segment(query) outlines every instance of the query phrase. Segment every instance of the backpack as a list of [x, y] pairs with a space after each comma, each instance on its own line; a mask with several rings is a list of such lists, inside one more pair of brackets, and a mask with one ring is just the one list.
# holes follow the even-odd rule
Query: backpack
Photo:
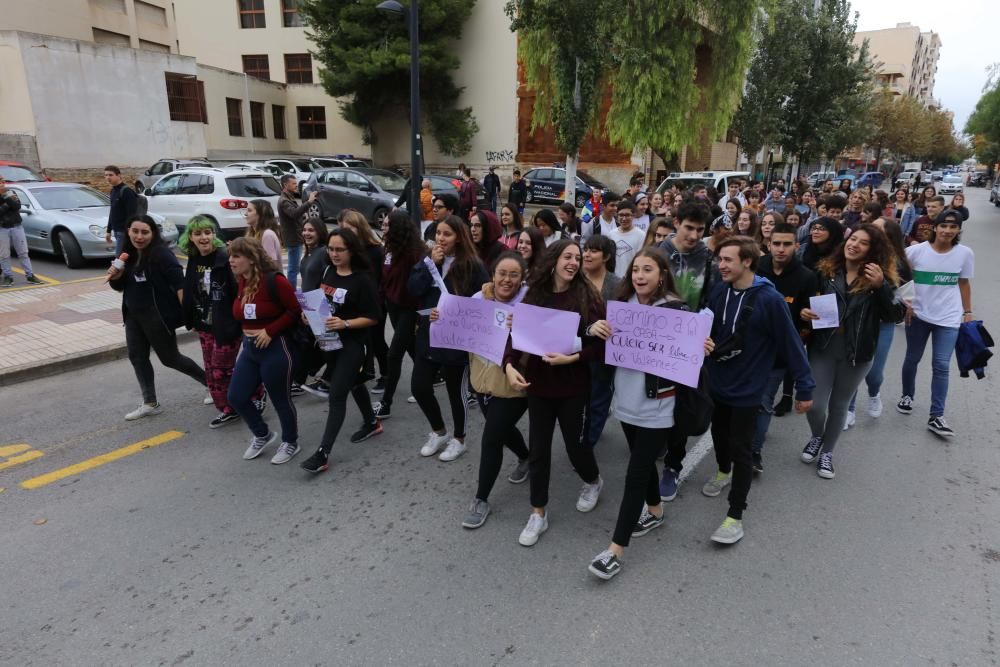
[[[299, 349], [312, 343], [312, 335], [308, 326], [299, 318], [285, 334], [292, 344], [292, 350], [293, 354], [298, 354]], [[268, 272], [265, 276], [265, 280], [269, 297], [274, 303], [280, 303], [280, 298], [278, 294], [276, 283], [276, 278], [279, 272]]]

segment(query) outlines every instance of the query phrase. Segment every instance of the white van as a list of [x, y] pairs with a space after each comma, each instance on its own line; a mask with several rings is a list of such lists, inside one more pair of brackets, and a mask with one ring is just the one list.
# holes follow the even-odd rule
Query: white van
[[707, 187], [714, 187], [719, 196], [727, 194], [729, 181], [751, 180], [749, 172], [724, 171], [704, 171], [702, 172], [685, 172], [669, 177], [659, 184], [656, 191], [662, 193], [669, 189], [672, 184], [684, 189], [689, 189], [696, 185], [703, 185]]

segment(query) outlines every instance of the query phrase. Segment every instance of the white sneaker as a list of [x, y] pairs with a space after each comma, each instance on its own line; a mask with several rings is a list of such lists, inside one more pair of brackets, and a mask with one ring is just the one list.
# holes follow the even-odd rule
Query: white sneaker
[[254, 459], [260, 455], [264, 449], [275, 442], [278, 436], [276, 432], [270, 432], [267, 436], [261, 437], [252, 436], [250, 444], [243, 456], [243, 460], [250, 460]]
[[210, 394], [208, 394], [203, 400], [203, 404], [206, 405], [212, 405], [214, 404], [214, 400]]
[[133, 421], [141, 418], [162, 413], [162, 408], [160, 404], [150, 405], [143, 403], [136, 409], [130, 412], [125, 415], [125, 420], [129, 421]]
[[539, 515], [533, 511], [525, 527], [520, 534], [518, 541], [523, 546], [532, 546], [536, 544], [540, 535], [546, 531], [548, 526], [547, 517], [547, 512], [543, 515]]
[[843, 428], [844, 431], [846, 431], [850, 428], [855, 425], [856, 421], [856, 411], [848, 411], [846, 415], [845, 422]]
[[603, 487], [603, 479], [599, 476], [597, 482], [590, 484], [586, 483], [582, 486], [580, 494], [576, 505], [576, 509], [581, 512], [588, 512], [594, 509], [599, 499], [600, 494]]
[[297, 443], [282, 442], [276, 453], [271, 460], [271, 464], [282, 464], [286, 463], [299, 452], [300, 448]]
[[411, 404], [415, 404], [417, 401], [415, 397], [411, 395], [407, 399], [407, 403]]
[[456, 459], [467, 451], [467, 446], [463, 443], [454, 438], [452, 438], [448, 443], [447, 447], [438, 457], [440, 461], [449, 462]]
[[430, 457], [437, 453], [440, 448], [451, 439], [451, 435], [447, 432], [441, 436], [432, 431], [429, 435], [427, 440], [420, 451], [420, 455], [424, 457]]
[[868, 402], [868, 412], [871, 417], [876, 418], [880, 417], [883, 411], [883, 406], [880, 394], [875, 395], [877, 396], [869, 397]]

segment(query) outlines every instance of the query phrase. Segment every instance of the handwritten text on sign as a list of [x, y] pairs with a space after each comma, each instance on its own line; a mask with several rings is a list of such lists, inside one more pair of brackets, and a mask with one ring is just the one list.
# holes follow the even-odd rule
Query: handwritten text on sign
[[430, 325], [430, 343], [432, 347], [460, 350], [476, 354], [498, 365], [502, 362], [509, 332], [507, 321], [512, 309], [506, 305], [492, 301], [456, 296], [443, 292], [438, 303], [439, 319]]
[[607, 318], [614, 332], [605, 345], [605, 362], [611, 365], [645, 372], [689, 386], [696, 387], [704, 357], [704, 342], [711, 332], [712, 315], [658, 307], [610, 301], [607, 308]]

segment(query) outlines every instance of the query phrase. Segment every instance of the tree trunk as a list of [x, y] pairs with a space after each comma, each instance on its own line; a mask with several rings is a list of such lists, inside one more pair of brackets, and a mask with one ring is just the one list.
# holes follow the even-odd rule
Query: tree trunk
[[[564, 193], [564, 201], [575, 204], [576, 194], [576, 176], [579, 157], [579, 147], [578, 145], [572, 155], [567, 155], [566, 161]], [[576, 71], [573, 101], [575, 113], [579, 116], [582, 101], [581, 98], [581, 86], [579, 76], [580, 60], [576, 59]]]

